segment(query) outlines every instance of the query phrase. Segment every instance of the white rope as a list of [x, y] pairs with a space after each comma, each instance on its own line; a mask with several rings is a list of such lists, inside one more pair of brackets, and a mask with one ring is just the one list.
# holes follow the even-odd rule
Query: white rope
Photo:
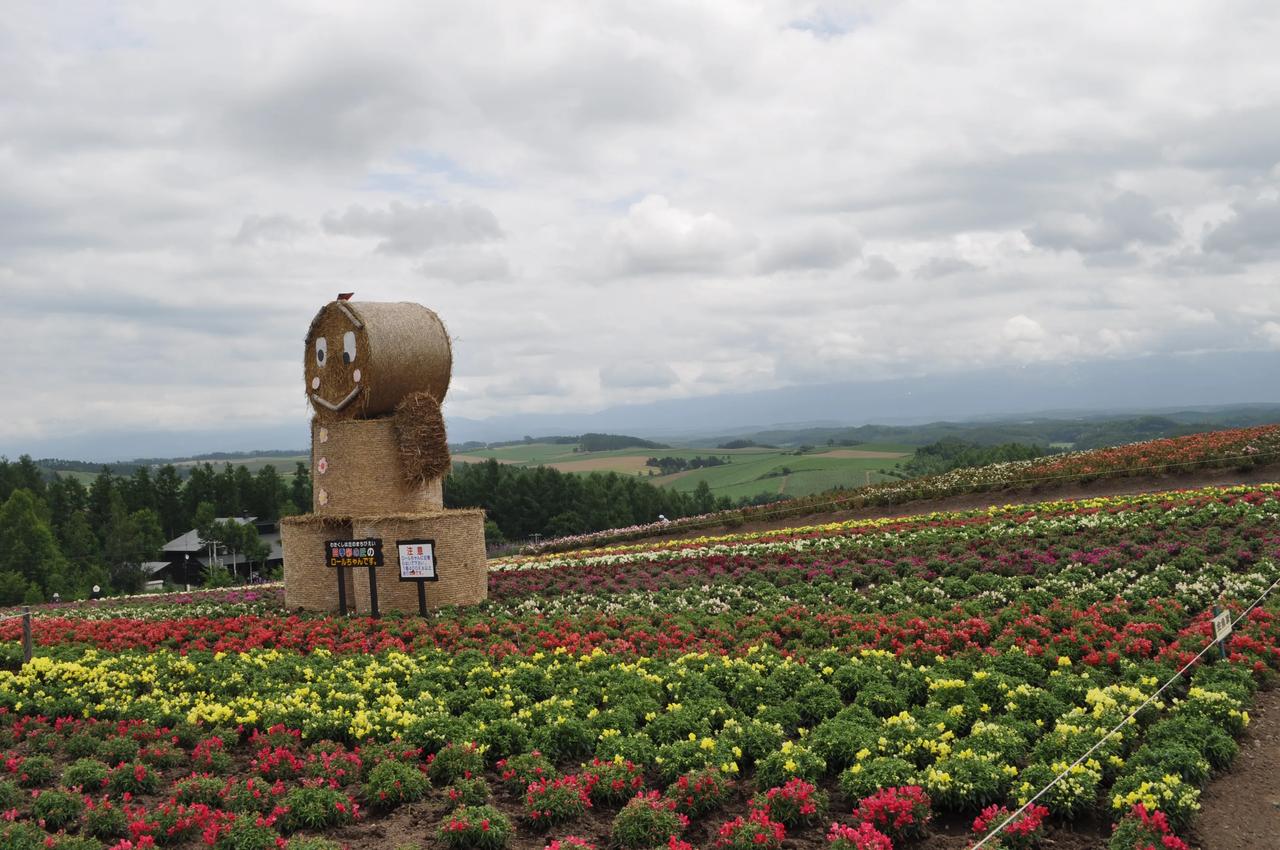
[[[1219, 642], [1215, 637], [1202, 650], [1132, 712], [1109, 731], [1092, 747], [1072, 764], [1065, 769], [999, 825], [987, 834], [969, 850], [977, 850], [1008, 826], [1047, 792], [1096, 751], [1114, 734], [1136, 717], [1139, 712], [1153, 701]], [[1263, 601], [1280, 583], [1279, 577], [1251, 604], [1240, 613], [1232, 622], [1232, 628]]]

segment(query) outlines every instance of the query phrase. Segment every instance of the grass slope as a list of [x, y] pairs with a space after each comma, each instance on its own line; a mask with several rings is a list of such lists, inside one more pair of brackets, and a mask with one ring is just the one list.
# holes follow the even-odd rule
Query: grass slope
[[[567, 472], [613, 471], [623, 474], [644, 476], [650, 483], [683, 491], [692, 491], [705, 480], [715, 495], [736, 499], [765, 492], [796, 496], [809, 495], [840, 486], [858, 486], [886, 479], [875, 470], [891, 467], [909, 458], [913, 447], [890, 443], [819, 449], [799, 455], [789, 450], [753, 448], [730, 450], [710, 448], [654, 449], [628, 449], [594, 453], [573, 452], [573, 446], [542, 443], [532, 443], [454, 454], [454, 463], [482, 462], [491, 458], [503, 463], [528, 467], [543, 465]], [[644, 462], [650, 457], [675, 457], [689, 459], [712, 456], [731, 457], [731, 462], [725, 465], [650, 477]]]

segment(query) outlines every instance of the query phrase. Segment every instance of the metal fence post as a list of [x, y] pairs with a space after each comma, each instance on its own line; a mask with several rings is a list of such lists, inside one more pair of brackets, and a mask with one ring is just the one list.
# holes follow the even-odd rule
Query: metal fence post
[[24, 664], [32, 661], [33, 649], [32, 624], [32, 616], [29, 606], [24, 606], [22, 618], [22, 630], [23, 652]]

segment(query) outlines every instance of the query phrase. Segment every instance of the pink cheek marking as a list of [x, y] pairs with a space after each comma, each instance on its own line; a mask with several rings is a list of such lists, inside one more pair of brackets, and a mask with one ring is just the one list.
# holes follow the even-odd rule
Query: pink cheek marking
[[313, 377], [311, 384], [312, 389], [314, 390], [318, 389], [320, 385], [320, 381], [319, 377]]
[[361, 379], [361, 369], [355, 369], [352, 376], [354, 381], [358, 383]]

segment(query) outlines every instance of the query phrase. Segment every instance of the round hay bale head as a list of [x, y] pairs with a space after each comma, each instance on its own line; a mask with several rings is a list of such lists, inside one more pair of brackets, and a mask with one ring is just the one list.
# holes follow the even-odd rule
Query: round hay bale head
[[392, 413], [402, 400], [415, 392], [425, 392], [441, 403], [448, 390], [452, 366], [451, 344], [446, 329], [435, 312], [419, 304], [408, 302], [373, 302], [333, 301], [323, 307], [313, 319], [306, 338], [304, 368], [308, 399], [321, 421], [372, 418]]

